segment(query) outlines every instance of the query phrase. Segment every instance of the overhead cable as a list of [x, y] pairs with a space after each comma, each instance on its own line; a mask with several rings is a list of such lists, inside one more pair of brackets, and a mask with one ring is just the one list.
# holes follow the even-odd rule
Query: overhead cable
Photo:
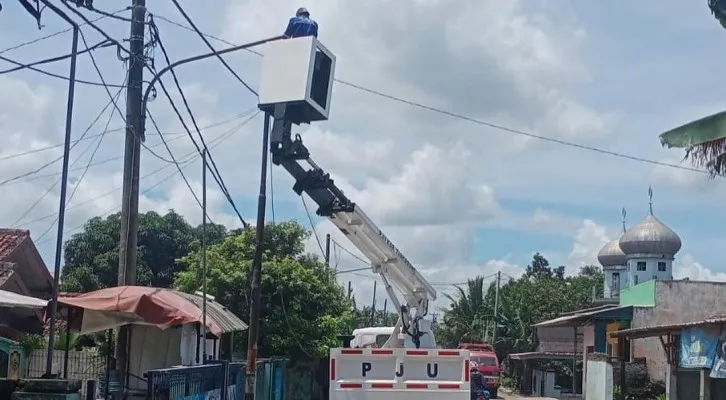
[[[638, 162], [704, 174], [709, 174], [709, 171], [682, 165], [648, 159], [643, 157], [636, 156], [577, 143], [524, 131], [508, 127], [450, 111], [445, 110], [401, 97], [386, 93], [340, 79], [334, 81], [361, 91], [414, 107], [465, 121], [498, 130], [566, 146]], [[172, 20], [158, 15], [155, 17], [183, 29], [196, 32], [194, 29]], [[210, 38], [229, 45], [235, 46], [236, 44], [212, 35], [202, 33], [205, 37]], [[250, 49], [246, 49], [251, 53], [262, 57], [262, 53]]]

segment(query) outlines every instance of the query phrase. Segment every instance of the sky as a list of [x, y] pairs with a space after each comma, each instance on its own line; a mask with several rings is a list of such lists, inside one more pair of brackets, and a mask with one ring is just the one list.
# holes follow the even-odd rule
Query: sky
[[[683, 0], [624, 2], [489, 0], [417, 0], [352, 2], [312, 0], [303, 5], [287, 0], [216, 1], [215, 6], [187, 0], [180, 2], [201, 31], [233, 44], [279, 35], [298, 6], [305, 5], [320, 25], [320, 39], [338, 58], [329, 121], [296, 127], [315, 160], [382, 229], [443, 295], [455, 293], [457, 284], [479, 275], [490, 277], [500, 270], [504, 280], [520, 275], [536, 251], [575, 274], [582, 265], [597, 264], [597, 251], [621, 232], [621, 208], [627, 209], [626, 226], [632, 226], [648, 214], [648, 188], [652, 186], [654, 214], [680, 235], [684, 246], [676, 256], [675, 277], [708, 280], [726, 280], [720, 252], [726, 242], [723, 179], [710, 180], [682, 161], [683, 151], [662, 149], [657, 135], [681, 124], [725, 109], [726, 100], [719, 89], [726, 66], [726, 34], [703, 2]], [[49, 269], [53, 269], [63, 141], [68, 82], [26, 70], [0, 74], [0, 129], [4, 140], [0, 150], [0, 226], [29, 229]], [[243, 218], [254, 222], [259, 182], [262, 117], [256, 111], [257, 99], [214, 58], [178, 68], [178, 78], [222, 177]], [[88, 218], [120, 211], [124, 120], [109, 102], [119, 88], [77, 83], [71, 137], [78, 142], [72, 149], [64, 238], [80, 231]], [[201, 222], [201, 210], [151, 123], [147, 123], [147, 137], [141, 160], [141, 211], [175, 209], [195, 225]], [[5, 1], [0, 16], [0, 56], [25, 63], [70, 53], [70, 31], [14, 49], [4, 50], [69, 28], [47, 9], [42, 15], [42, 30], [17, 2]], [[357, 250], [329, 222], [314, 215], [315, 205], [307, 198], [310, 219], [283, 168], [273, 167], [270, 173], [267, 220], [295, 219], [316, 230], [307, 245], [309, 252], [321, 254], [319, 243], [329, 232], [334, 240], [332, 261], [341, 271], [365, 267]], [[178, 162], [193, 191], [201, 196], [201, 161], [159, 85], [157, 97], [148, 108]], [[170, 2], [162, 1], [148, 7], [172, 61], [209, 51]], [[113, 47], [103, 47], [78, 57], [78, 79], [123, 85], [127, 66]], [[208, 195], [211, 220], [233, 229], [241, 223], [210, 177]], [[262, 58], [246, 51], [224, 57], [251, 87], [258, 88]], [[340, 283], [351, 281], [357, 301], [370, 303], [376, 275], [365, 271], [339, 274]], [[95, 23], [116, 40], [127, 40], [130, 26], [123, 19], [103, 18]], [[68, 77], [67, 60], [41, 66], [48, 72]], [[87, 24], [81, 30], [89, 46], [105, 39]], [[128, 18], [131, 12], [96, 1], [96, 7]], [[158, 45], [150, 53], [158, 70], [166, 64]], [[162, 80], [184, 113], [170, 75]], [[117, 104], [125, 111], [125, 96], [120, 95]], [[229, 46], [211, 38], [216, 49]], [[0, 60], [2, 71], [14, 65]], [[92, 19], [99, 14], [80, 11]], [[54, 1], [74, 18], [68, 8]]]

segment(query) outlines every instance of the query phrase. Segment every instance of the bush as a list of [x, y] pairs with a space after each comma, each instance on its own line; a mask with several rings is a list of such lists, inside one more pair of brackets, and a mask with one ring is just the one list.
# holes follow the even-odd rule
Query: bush
[[34, 351], [44, 349], [47, 345], [47, 341], [45, 337], [39, 334], [26, 334], [21, 335], [19, 339], [19, 343], [22, 348], [27, 356]]
[[503, 376], [501, 380], [501, 386], [504, 387], [512, 389], [515, 388], [515, 379], [509, 376]]

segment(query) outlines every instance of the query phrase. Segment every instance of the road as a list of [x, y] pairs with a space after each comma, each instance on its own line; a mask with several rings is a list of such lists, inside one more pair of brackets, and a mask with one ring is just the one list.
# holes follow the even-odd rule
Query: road
[[510, 400], [557, 400], [553, 398], [535, 397], [525, 397], [516, 395], [502, 391], [502, 392], [498, 393], [499, 397], [499, 399]]

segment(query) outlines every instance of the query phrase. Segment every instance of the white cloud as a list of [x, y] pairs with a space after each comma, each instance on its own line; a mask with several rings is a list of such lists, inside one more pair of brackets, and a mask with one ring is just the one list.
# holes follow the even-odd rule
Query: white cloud
[[699, 263], [691, 254], [684, 254], [676, 259], [674, 267], [674, 279], [683, 279], [687, 278], [696, 281], [715, 281], [726, 282], [726, 273], [720, 272], [715, 272]]
[[574, 273], [581, 267], [587, 265], [599, 265], [597, 259], [597, 255], [604, 245], [611, 240], [608, 236], [605, 227], [599, 225], [593, 220], [587, 219], [582, 222], [581, 226], [577, 231], [575, 235], [575, 240], [569, 255], [569, 261], [568, 266], [572, 267], [569, 272]]

